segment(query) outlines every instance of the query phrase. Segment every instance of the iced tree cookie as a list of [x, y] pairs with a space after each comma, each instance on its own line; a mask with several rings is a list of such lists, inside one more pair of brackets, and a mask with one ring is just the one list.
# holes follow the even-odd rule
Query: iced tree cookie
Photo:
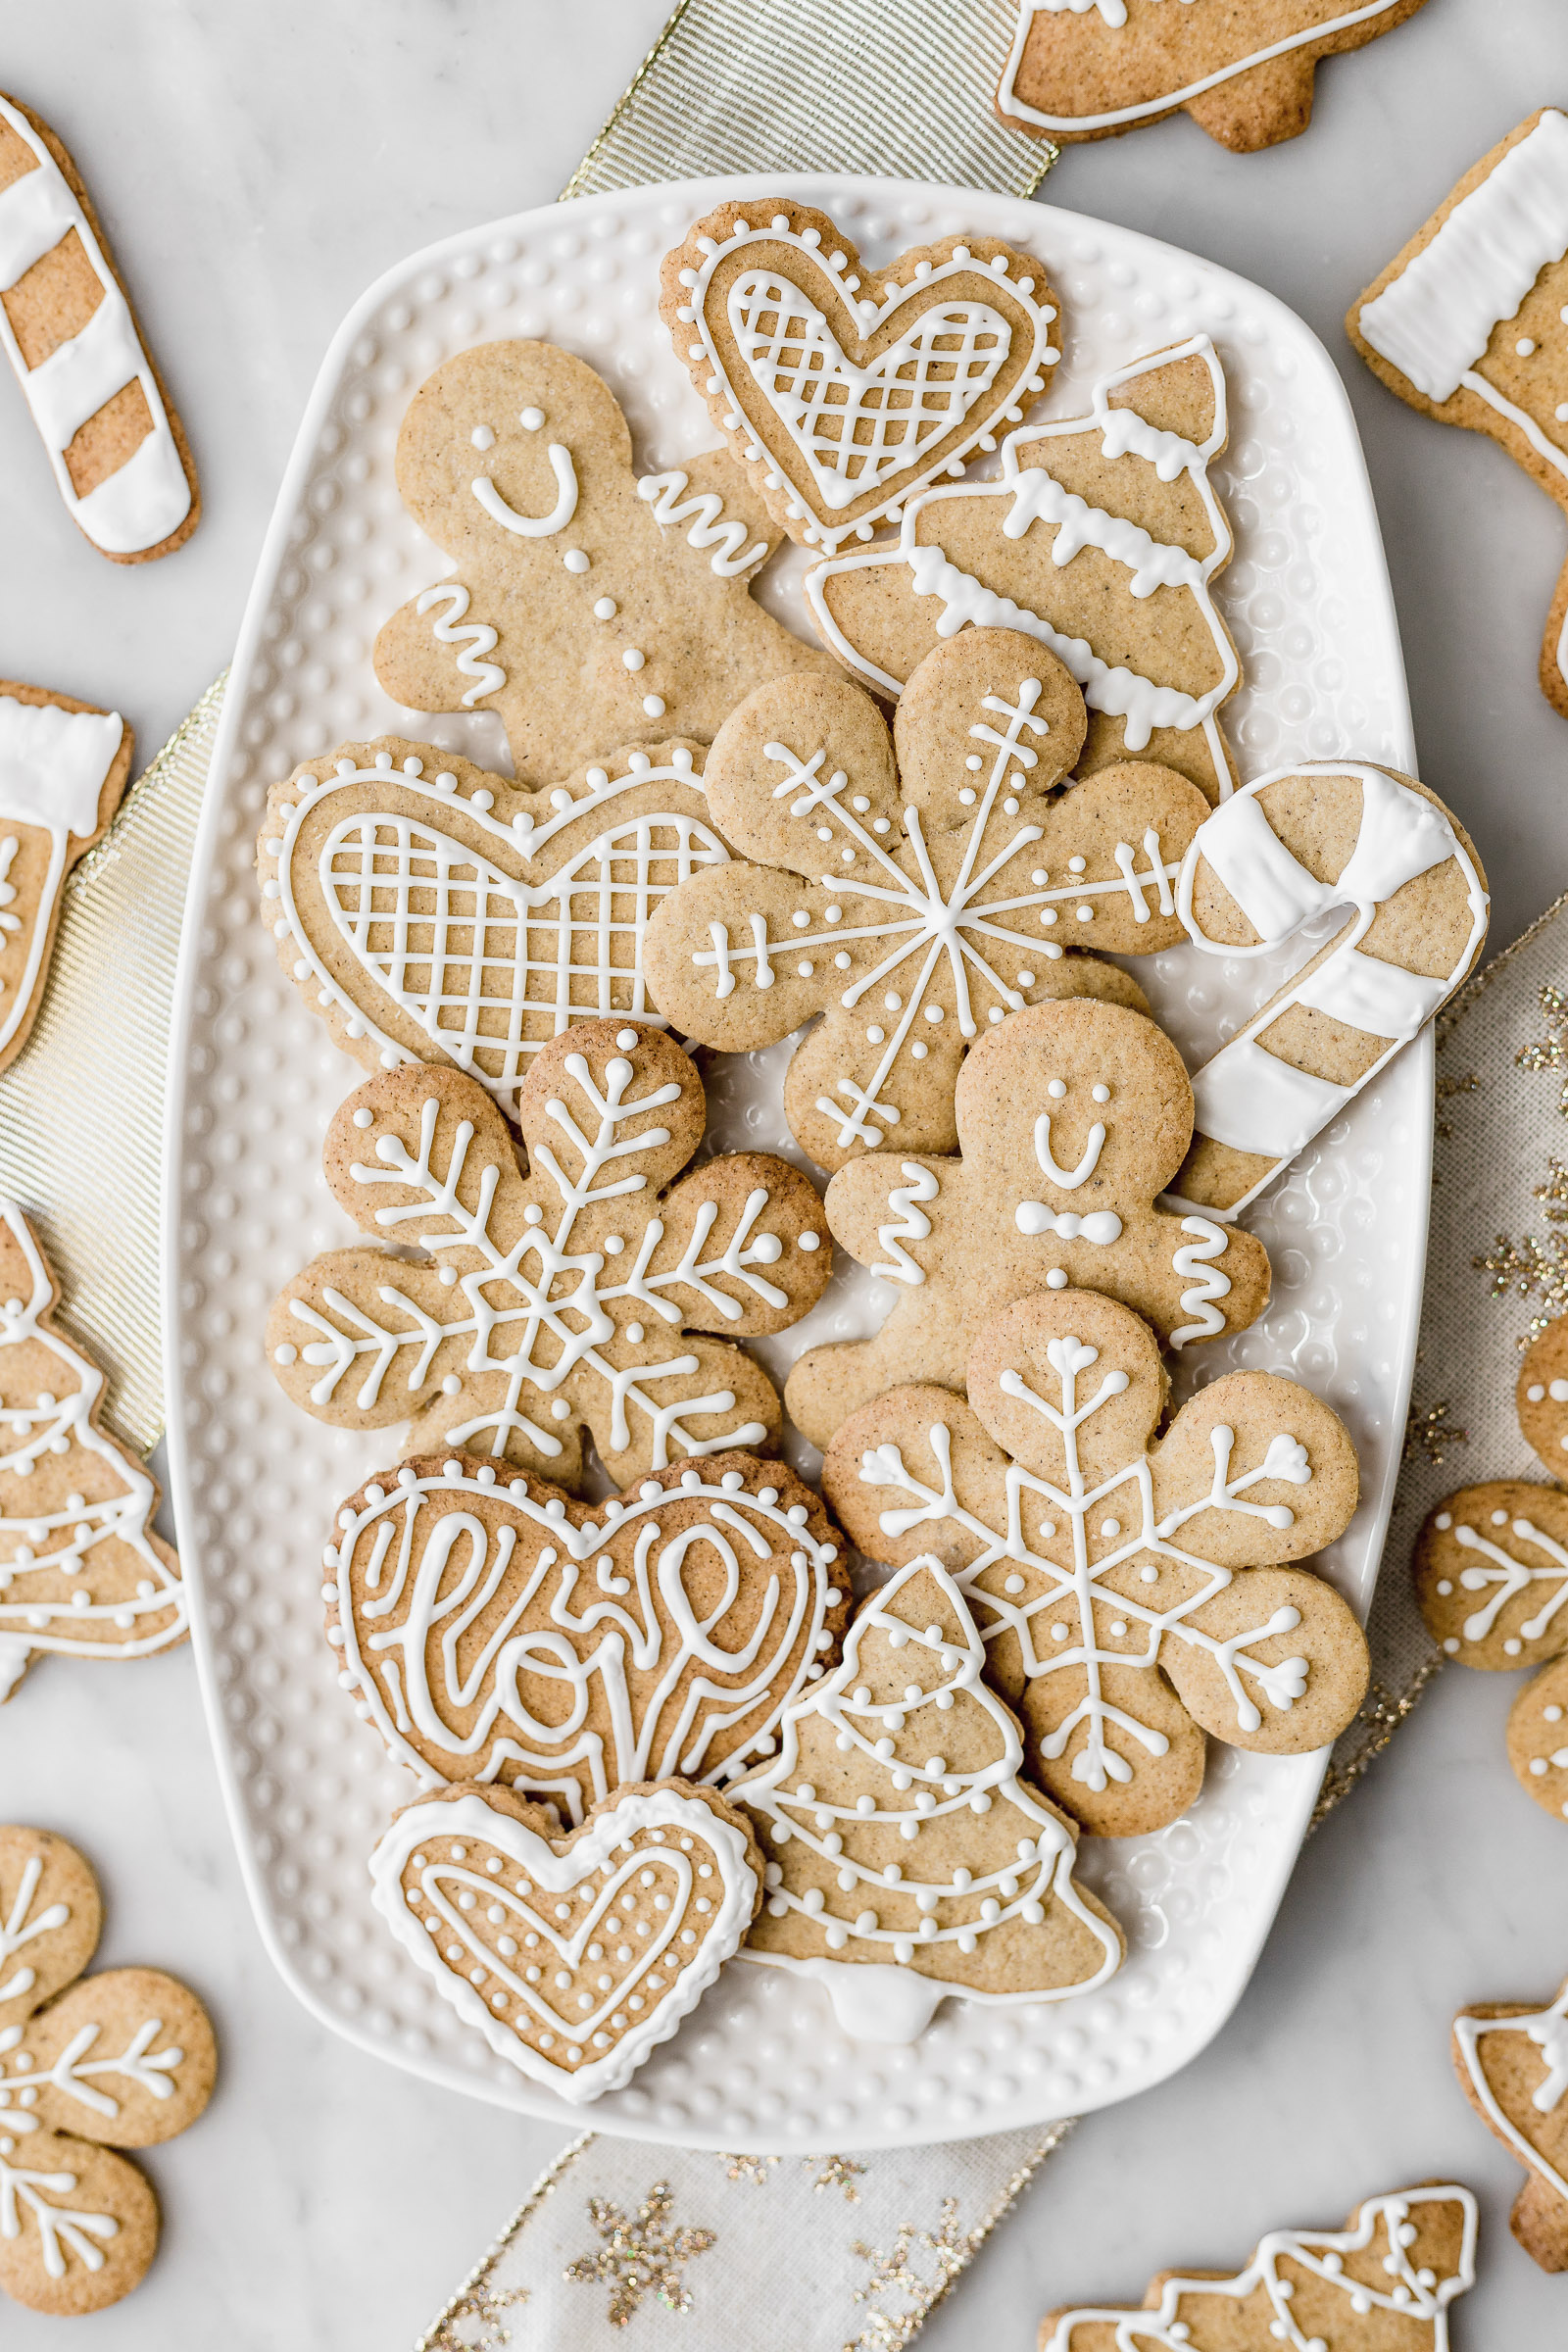
[[739, 1052], [780, 1041], [818, 1011], [826, 1014], [794, 1054], [783, 1090], [787, 1119], [805, 1151], [829, 1169], [894, 1141], [905, 1151], [952, 1151], [955, 1090], [969, 1045], [1022, 1005], [1078, 995], [1143, 1007], [1142, 994], [1119, 968], [1067, 954], [1065, 945], [1154, 954], [1182, 940], [1173, 885], [1207, 808], [1198, 788], [1168, 769], [1123, 761], [1057, 795], [1083, 744], [1084, 703], [1072, 678], [1045, 649], [1013, 631], [972, 631], [929, 654], [900, 701], [893, 745], [876, 705], [845, 680], [779, 681], [758, 690], [728, 718], [710, 754], [705, 781], [714, 817], [741, 856], [670, 891], [650, 916], [644, 953], [650, 991], [670, 1021], [705, 1044]]
[[1465, 2094], [1496, 2137], [1526, 2166], [1529, 2178], [1514, 2202], [1511, 2217], [1512, 2233], [1542, 2269], [1555, 2274], [1568, 2268], [1568, 1983], [1552, 2003], [1539, 2010], [1526, 2003], [1475, 2005], [1458, 2013], [1452, 2030], [1452, 2056]]
[[949, 1569], [977, 1616], [993, 1682], [1023, 1718], [1030, 1768], [1051, 1798], [1092, 1833], [1136, 1836], [1174, 1820], [1199, 1793], [1205, 1765], [1204, 1734], [1264, 1754], [1299, 1754], [1328, 1744], [1353, 1718], [1369, 1680], [1366, 1642], [1348, 1606], [1320, 1576], [1294, 1565], [1342, 1534], [1358, 1501], [1358, 1465], [1348, 1434], [1333, 1411], [1296, 1384], [1262, 1372], [1230, 1373], [1199, 1391], [1152, 1445], [1170, 1391], [1153, 1332], [1125, 1306], [1083, 1291], [1025, 1298], [985, 1325], [970, 1356], [967, 1403], [936, 1387], [896, 1387], [844, 1424], [827, 1451], [822, 1488], [851, 1541], [870, 1557], [897, 1563], [932, 1553]]
[[688, 1055], [657, 1030], [610, 1021], [581, 1023], [540, 1050], [516, 1099], [527, 1175], [500, 1111], [475, 1081], [452, 1069], [402, 1068], [370, 1081], [342, 1103], [326, 1136], [324, 1166], [332, 1195], [368, 1235], [427, 1251], [426, 1263], [406, 1263], [365, 1245], [323, 1253], [287, 1285], [270, 1312], [266, 1348], [282, 1387], [300, 1407], [342, 1428], [376, 1429], [413, 1419], [405, 1452], [416, 1456], [443, 1445], [547, 1475], [570, 1491], [581, 1482], [584, 1428], [618, 1485], [679, 1457], [772, 1444], [782, 1420], [773, 1382], [732, 1340], [784, 1330], [817, 1301], [832, 1266], [820, 1197], [802, 1173], [770, 1153], [730, 1153], [682, 1174], [706, 1125], [706, 1092]]
[[380, 630], [373, 653], [381, 687], [411, 711], [496, 710], [503, 721], [518, 778], [567, 776], [614, 745], [710, 739], [732, 706], [763, 678], [826, 667], [825, 658], [761, 610], [749, 593], [751, 580], [780, 536], [743, 471], [720, 450], [691, 461], [685, 470], [638, 478], [624, 417], [609, 386], [585, 362], [551, 344], [514, 340], [481, 346], [447, 361], [419, 387], [399, 433], [397, 485], [413, 518], [458, 568], [412, 599]]

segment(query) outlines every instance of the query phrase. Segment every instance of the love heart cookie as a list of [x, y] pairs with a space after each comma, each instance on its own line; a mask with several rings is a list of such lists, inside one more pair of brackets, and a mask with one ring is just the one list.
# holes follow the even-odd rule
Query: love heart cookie
[[1231, 527], [1208, 471], [1229, 437], [1224, 370], [1208, 337], [1200, 334], [1113, 369], [1093, 384], [1090, 415], [1024, 426], [1002, 440], [1000, 472], [993, 480], [936, 484], [906, 502], [898, 540], [830, 559], [808, 571], [805, 588], [815, 624], [832, 653], [880, 694], [897, 696], [936, 644], [970, 626], [1015, 629], [1033, 637], [1067, 666], [1083, 692], [1090, 718], [1076, 772], [1083, 776], [1128, 757], [1148, 758], [1187, 776], [1213, 805], [1231, 791], [1237, 772], [1219, 713], [1241, 679], [1240, 660], [1210, 588], [1233, 550]]
[[715, 1793], [678, 1781], [623, 1787], [595, 1807], [584, 1825], [562, 1837], [550, 1811], [492, 1787], [463, 1785], [419, 1799], [397, 1814], [371, 1855], [372, 1901], [404, 1948], [466, 2024], [480, 2031], [498, 2055], [573, 2105], [622, 2086], [655, 2047], [671, 2036], [739, 1946], [761, 1895], [762, 1860], [744, 1817]]
[[798, 1359], [786, 1387], [787, 1408], [801, 1431], [822, 1447], [848, 1416], [899, 1382], [933, 1381], [963, 1394], [970, 1348], [997, 1310], [1039, 1290], [1093, 1289], [1124, 1301], [1176, 1348], [1249, 1327], [1267, 1304], [1272, 1271], [1262, 1243], [1238, 1227], [1154, 1206], [1188, 1151], [1193, 1096], [1181, 1055], [1152, 1020], [1116, 1004], [1069, 1001], [1032, 1005], [993, 1030], [968, 1056], [956, 1080], [956, 1110], [960, 1158], [877, 1152], [839, 1169], [823, 1203], [832, 1235], [850, 1254], [896, 1289], [894, 1308], [872, 1339], [816, 1347]]
[[34, 1654], [109, 1660], [146, 1656], [183, 1642], [189, 1628], [176, 1554], [152, 1529], [160, 1491], [140, 1460], [113, 1440], [100, 1425], [105, 1375], [53, 1320], [59, 1290], [36, 1236], [18, 1205], [0, 1199], [0, 1701], [12, 1694]]
[[17, 374], [68, 511], [88, 541], [110, 560], [123, 564], [151, 561], [184, 544], [201, 516], [196, 472], [182, 426], [146, 347], [76, 166], [52, 128], [20, 101], [0, 95], [0, 338]]
[[257, 870], [281, 963], [343, 1050], [369, 1070], [417, 1061], [458, 1067], [479, 1081], [511, 1117], [525, 1071], [542, 1045], [578, 1019], [622, 1013], [662, 1026], [646, 989], [642, 946], [648, 913], [673, 886], [731, 854], [710, 818], [699, 745], [670, 743], [617, 753], [559, 785], [528, 789], [426, 745], [387, 739], [343, 746], [273, 787], [258, 844]]
[[905, 1152], [955, 1148], [954, 1094], [969, 1044], [1025, 1004], [1079, 995], [1145, 1008], [1143, 994], [1118, 968], [1067, 954], [1061, 940], [1113, 953], [1155, 954], [1183, 938], [1172, 885], [1208, 806], [1193, 783], [1152, 764], [1123, 761], [1054, 797], [1083, 744], [1084, 701], [1061, 662], [1017, 632], [970, 631], [927, 655], [898, 705], [894, 749], [877, 707], [847, 681], [781, 681], [759, 690], [730, 715], [710, 753], [705, 783], [715, 818], [743, 858], [697, 873], [659, 903], [648, 923], [643, 958], [654, 999], [676, 1025], [703, 1043], [737, 1052], [780, 1041], [817, 1011], [827, 1015], [795, 1052], [784, 1085], [785, 1114], [804, 1151], [831, 1169], [894, 1140]]
[[[1473, 168], [1351, 308], [1346, 325], [1362, 358], [1387, 387], [1420, 413], [1486, 434], [1496, 442], [1568, 513], [1568, 116], [1549, 106], [1529, 117]], [[1568, 718], [1568, 570], [1564, 564], [1548, 615], [1540, 662], [1541, 691]]]
[[963, 1593], [934, 1557], [918, 1557], [858, 1606], [837, 1671], [786, 1712], [778, 1758], [732, 1790], [733, 1801], [750, 1814], [767, 1860], [765, 1902], [746, 1944], [749, 1957], [792, 1968], [825, 1984], [844, 2032], [865, 2039], [914, 2040], [948, 1994], [988, 2005], [1050, 2001], [1096, 1988], [1120, 1967], [1125, 1941], [1113, 1918], [1075, 1879], [1076, 1830], [1020, 1773], [1024, 1753], [1017, 1719], [984, 1682], [985, 1649]]
[[399, 431], [397, 484], [414, 521], [459, 567], [406, 603], [378, 633], [372, 659], [382, 689], [411, 711], [495, 710], [502, 717], [517, 777], [566, 776], [615, 745], [710, 739], [731, 707], [763, 678], [827, 667], [825, 658], [761, 610], [749, 583], [779, 538], [760, 497], [723, 451], [712, 451], [674, 471], [638, 478], [623, 414], [606, 382], [585, 362], [549, 343], [506, 340], [448, 359], [419, 388]]
[[111, 2150], [148, 2146], [172, 2138], [199, 2118], [214, 2088], [217, 2049], [204, 2006], [177, 1981], [154, 1969], [126, 1968], [81, 1977], [98, 1940], [101, 1909], [94, 1874], [75, 1848], [46, 1831], [0, 1827], [0, 2288], [30, 2309], [63, 2316], [91, 2312], [117, 2301], [139, 2283], [157, 2250], [158, 2201], [140, 2170]]
[[1343, 1533], [1359, 1496], [1355, 1449], [1337, 1414], [1296, 1384], [1262, 1372], [1229, 1373], [1199, 1391], [1152, 1445], [1170, 1392], [1153, 1332], [1113, 1299], [1071, 1290], [1026, 1298], [987, 1322], [970, 1354], [966, 1403], [940, 1388], [900, 1386], [852, 1416], [828, 1446], [822, 1488], [851, 1541], [870, 1557], [897, 1563], [932, 1553], [945, 1564], [977, 1616], [991, 1679], [1024, 1720], [1030, 1769], [1054, 1803], [1095, 1834], [1131, 1837], [1162, 1827], [1197, 1797], [1205, 1768], [1204, 1734], [1263, 1754], [1298, 1754], [1327, 1745], [1355, 1717], [1369, 1679], [1367, 1644], [1348, 1606], [1319, 1576], [1294, 1565]]
[[1568, 2270], [1568, 2023], [1567, 1983], [1552, 2003], [1539, 2010], [1526, 2003], [1475, 2005], [1457, 2013], [1452, 2030], [1452, 2055], [1462, 2087], [1473, 2106], [1496, 2137], [1527, 2167], [1528, 2180], [1512, 2205], [1512, 2233], [1542, 2269], [1551, 2274]]
[[966, 234], [906, 251], [888, 269], [872, 271], [827, 214], [783, 196], [727, 202], [701, 219], [662, 263], [661, 309], [677, 354], [776, 522], [796, 540], [832, 554], [847, 538], [868, 539], [877, 523], [894, 519], [906, 497], [995, 445], [999, 424], [1018, 421], [1059, 360], [1058, 304], [1040, 262], [999, 239]]
[[1301, 134], [1310, 122], [1316, 67], [1324, 58], [1360, 47], [1414, 14], [1423, 0], [1187, 0], [1176, 8], [1161, 0], [1020, 0], [1017, 27], [997, 95], [997, 111], [1006, 125], [1064, 144], [1111, 136], [1183, 109], [1212, 138], [1236, 153], [1250, 153]]
[[688, 1055], [657, 1030], [609, 1021], [581, 1023], [540, 1049], [516, 1098], [529, 1173], [521, 1173], [512, 1133], [485, 1090], [456, 1069], [408, 1067], [369, 1081], [341, 1105], [326, 1136], [324, 1166], [331, 1193], [366, 1234], [426, 1252], [416, 1264], [365, 1245], [323, 1253], [288, 1284], [271, 1308], [265, 1344], [281, 1386], [300, 1407], [336, 1426], [371, 1430], [414, 1419], [405, 1451], [461, 1448], [579, 1486], [585, 1426], [611, 1477], [621, 1485], [673, 1459], [774, 1443], [782, 1420], [773, 1382], [732, 1340], [688, 1337], [694, 1331], [752, 1337], [786, 1329], [817, 1301], [832, 1268], [820, 1199], [806, 1176], [770, 1153], [722, 1154], [680, 1176], [706, 1126], [706, 1091]]
[[1379, 2195], [1356, 2207], [1343, 2231], [1273, 2230], [1260, 2240], [1248, 2267], [1234, 2275], [1210, 2272], [1156, 2274], [1139, 2307], [1057, 2307], [1040, 2325], [1040, 2352], [1448, 2352], [1448, 2307], [1475, 2283], [1478, 2205], [1468, 2188], [1445, 2181]]
[[[630, 1494], [588, 1506], [536, 1480], [467, 1456], [425, 1455], [372, 1480], [339, 1509], [324, 1556], [327, 1640], [339, 1655], [339, 1680], [395, 1757], [426, 1781], [502, 1783], [550, 1799], [572, 1825], [619, 1785], [663, 1779], [719, 1784], [773, 1750], [782, 1711], [834, 1664], [850, 1601], [840, 1535], [813, 1493], [781, 1464], [725, 1452], [694, 1468], [654, 1471]], [[462, 1616], [462, 1653], [450, 1641], [455, 1614]]]

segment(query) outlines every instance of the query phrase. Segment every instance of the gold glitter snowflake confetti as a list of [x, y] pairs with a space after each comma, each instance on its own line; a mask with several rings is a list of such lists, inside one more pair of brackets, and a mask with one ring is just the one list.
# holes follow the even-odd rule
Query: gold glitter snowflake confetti
[[761, 2186], [766, 2184], [771, 2169], [778, 2165], [780, 2158], [776, 2155], [727, 2154], [721, 2160], [726, 2164], [726, 2177], [732, 2181], [745, 2181], [753, 2185]]
[[1496, 1235], [1492, 1250], [1471, 1260], [1475, 1268], [1491, 1274], [1490, 1295], [1497, 1300], [1515, 1293], [1527, 1298], [1539, 1298], [1542, 1303], [1517, 1345], [1522, 1348], [1541, 1334], [1552, 1320], [1568, 1310], [1568, 1233], [1556, 1230], [1547, 1235], [1544, 1246], [1531, 1235], [1516, 1245], [1507, 1235]]
[[1515, 1054], [1515, 1066], [1528, 1071], [1564, 1072], [1559, 1092], [1558, 1110], [1568, 1118], [1568, 992], [1548, 982], [1540, 988], [1540, 1003], [1546, 1029], [1546, 1036], [1538, 1043], [1524, 1047]]
[[1407, 1415], [1400, 1462], [1408, 1462], [1421, 1452], [1434, 1467], [1443, 1467], [1447, 1447], [1468, 1443], [1468, 1430], [1449, 1421], [1451, 1407], [1447, 1399], [1424, 1408], [1412, 1404]]
[[[942, 2201], [940, 2226], [933, 2231], [908, 2222], [899, 2226], [892, 2249], [882, 2253], [857, 2240], [851, 2251], [871, 2266], [870, 2279], [853, 2291], [856, 2303], [869, 2304], [884, 2297], [903, 2298], [904, 2311], [883, 2308], [870, 2311], [859, 2334], [846, 2342], [842, 2352], [904, 2352], [973, 2253], [975, 2243], [957, 2228], [957, 2200], [950, 2196]], [[910, 2257], [932, 2257], [929, 2265]]]
[[[503, 2287], [483, 2280], [463, 2291], [444, 2314], [435, 2331], [424, 2339], [424, 2352], [499, 2352], [512, 2341], [511, 2329], [503, 2323], [502, 2314], [526, 2302], [529, 2291], [526, 2287]], [[480, 2333], [459, 2332], [459, 2323], [479, 2323]]]
[[692, 2308], [693, 2298], [681, 2276], [684, 2265], [712, 2248], [716, 2235], [711, 2230], [670, 2226], [673, 2192], [666, 2180], [655, 2182], [632, 2218], [609, 2199], [594, 2196], [588, 2202], [588, 2221], [604, 2242], [600, 2249], [570, 2262], [564, 2276], [572, 2282], [610, 2284], [612, 2292], [607, 2318], [612, 2328], [624, 2328], [650, 2293], [670, 2312], [684, 2314]]
[[1457, 1078], [1439, 1076], [1435, 1083], [1435, 1101], [1438, 1107], [1435, 1123], [1436, 1136], [1445, 1140], [1451, 1140], [1452, 1126], [1442, 1114], [1442, 1106], [1463, 1095], [1480, 1092], [1482, 1083], [1476, 1072], [1468, 1072]]
[[1533, 1197], [1543, 1202], [1547, 1219], [1554, 1224], [1568, 1223], [1568, 1165], [1554, 1154], [1548, 1163], [1548, 1181], [1533, 1188]]
[[860, 2192], [854, 2184], [856, 2179], [866, 2175], [869, 2168], [843, 2155], [829, 2155], [822, 2158], [807, 2157], [802, 2160], [806, 2170], [815, 2169], [815, 2176], [810, 2184], [813, 2192], [840, 2189], [847, 2203], [859, 2202]]

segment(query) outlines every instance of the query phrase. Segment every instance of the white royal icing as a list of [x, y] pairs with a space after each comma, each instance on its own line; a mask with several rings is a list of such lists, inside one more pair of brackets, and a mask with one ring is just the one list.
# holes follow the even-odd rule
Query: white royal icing
[[727, 578], [744, 573], [767, 554], [767, 543], [761, 540], [747, 547], [747, 526], [735, 516], [722, 521], [723, 501], [716, 492], [700, 493], [681, 501], [680, 493], [687, 488], [688, 477], [683, 471], [673, 470], [638, 479], [638, 497], [652, 506], [656, 521], [663, 528], [689, 521], [687, 543], [701, 552], [711, 547], [710, 567], [716, 573]]
[[32, 1854], [24, 1861], [17, 1889], [8, 1911], [0, 1906], [0, 2003], [19, 1999], [31, 1991], [37, 1980], [34, 1968], [25, 1962], [12, 1969], [14, 1957], [26, 1944], [67, 1925], [71, 1917], [70, 1905], [60, 1900], [34, 1913], [33, 1905], [44, 1868], [38, 1855]]
[[[1544, 1639], [1568, 1598], [1568, 1551], [1526, 1516], [1520, 1515], [1507, 1522], [1512, 1537], [1544, 1554], [1550, 1565], [1534, 1565], [1521, 1559], [1494, 1539], [1462, 1522], [1452, 1527], [1454, 1543], [1492, 1564], [1466, 1566], [1458, 1580], [1463, 1592], [1488, 1596], [1463, 1620], [1458, 1637], [1446, 1637], [1443, 1645], [1447, 1654], [1460, 1654], [1464, 1642], [1482, 1642], [1490, 1637], [1506, 1605], [1536, 1585], [1544, 1586], [1539, 1610], [1519, 1625], [1518, 1632], [1503, 1644], [1511, 1655], [1522, 1655], [1523, 1644]], [[1449, 1514], [1445, 1513], [1437, 1523], [1446, 1533]], [[1494, 1524], [1507, 1521], [1505, 1512], [1494, 1513]]]
[[21, 973], [8, 992], [0, 985], [0, 1050], [11, 1041], [32, 999], [69, 858], [70, 836], [87, 837], [97, 830], [100, 796], [124, 733], [120, 715], [67, 711], [56, 705], [33, 705], [0, 695], [0, 946], [23, 929], [23, 918], [7, 910], [16, 903], [17, 887], [8, 878], [21, 843], [3, 828], [11, 823], [41, 827], [49, 836], [49, 856]]
[[1177, 1276], [1193, 1281], [1194, 1287], [1180, 1295], [1181, 1308], [1198, 1319], [1173, 1331], [1168, 1345], [1177, 1351], [1191, 1341], [1218, 1336], [1225, 1329], [1225, 1318], [1213, 1302], [1231, 1293], [1231, 1279], [1210, 1262], [1224, 1255], [1230, 1239], [1224, 1228], [1197, 1215], [1184, 1218], [1181, 1230], [1195, 1237], [1189, 1245], [1176, 1250], [1171, 1263]]
[[558, 494], [555, 506], [543, 516], [531, 517], [521, 514], [501, 495], [490, 476], [477, 476], [470, 485], [472, 495], [490, 518], [514, 535], [529, 538], [546, 538], [559, 534], [575, 514], [578, 497], [578, 484], [571, 453], [564, 444], [553, 442], [547, 445], [547, 454], [556, 481]]
[[1558, 2196], [1568, 2201], [1568, 2179], [1518, 2130], [1495, 2096], [1482, 2064], [1480, 2043], [1491, 2036], [1524, 2035], [1539, 2050], [1544, 2072], [1531, 2095], [1531, 2103], [1542, 2116], [1554, 2114], [1568, 2089], [1568, 1988], [1566, 1984], [1553, 2003], [1542, 2011], [1500, 2019], [1485, 2019], [1461, 2012], [1454, 2022], [1454, 2034], [1468, 2083], [1493, 2128], [1532, 2171], [1545, 2180]]
[[508, 681], [504, 667], [480, 658], [494, 652], [499, 640], [495, 627], [466, 619], [470, 603], [468, 590], [458, 581], [443, 581], [423, 591], [416, 600], [416, 611], [421, 614], [444, 603], [446, 611], [432, 621], [433, 636], [441, 643], [464, 647], [456, 657], [458, 670], [474, 681], [462, 697], [462, 708], [470, 709], [482, 698], [500, 690]]
[[889, 1204], [897, 1220], [878, 1228], [877, 1239], [893, 1262], [872, 1264], [871, 1274], [914, 1286], [925, 1284], [924, 1270], [910, 1257], [903, 1243], [927, 1239], [932, 1229], [930, 1219], [918, 1204], [936, 1199], [940, 1188], [936, 1172], [918, 1163], [905, 1162], [902, 1169], [907, 1183], [889, 1192]]
[[[39, 2128], [38, 2120], [20, 2101], [48, 2087], [95, 2117], [112, 2122], [120, 2113], [122, 2100], [104, 2087], [105, 2079], [117, 2079], [161, 2103], [172, 2097], [185, 2051], [172, 2042], [155, 2047], [165, 2029], [158, 2015], [142, 2015], [133, 2026], [121, 2029], [129, 2034], [122, 2050], [105, 2053], [101, 2047], [105, 2029], [102, 2020], [86, 2019], [51, 2061], [36, 2060], [26, 2048], [26, 2027], [0, 2028], [0, 2077], [4, 2077], [9, 2056], [15, 2069], [9, 2083], [0, 2079], [0, 2132], [22, 2135]], [[123, 1978], [109, 1979], [115, 1992], [122, 1995]]]

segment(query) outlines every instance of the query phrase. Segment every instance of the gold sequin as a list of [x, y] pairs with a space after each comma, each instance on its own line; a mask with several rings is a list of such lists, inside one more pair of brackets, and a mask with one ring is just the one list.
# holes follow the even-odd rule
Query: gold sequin
[[593, 2197], [588, 2202], [588, 2221], [604, 2242], [599, 2250], [574, 2260], [565, 2268], [565, 2278], [579, 2283], [607, 2282], [612, 2291], [606, 2319], [616, 2329], [626, 2327], [650, 2293], [670, 2312], [687, 2313], [694, 2300], [681, 2276], [684, 2265], [713, 2247], [716, 2235], [710, 2230], [669, 2226], [673, 2194], [667, 2181], [656, 2181], [632, 2218], [607, 2198]]

